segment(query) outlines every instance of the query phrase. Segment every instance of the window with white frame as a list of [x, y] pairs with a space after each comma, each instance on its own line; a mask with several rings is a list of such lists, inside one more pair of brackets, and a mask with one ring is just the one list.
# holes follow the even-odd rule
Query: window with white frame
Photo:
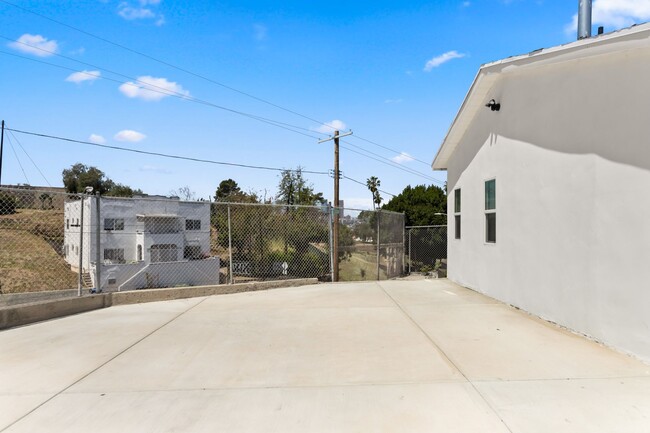
[[192, 260], [201, 259], [202, 257], [201, 245], [186, 245], [184, 248], [184, 258], [187, 259]]
[[485, 181], [485, 241], [488, 243], [496, 243], [496, 180], [492, 179]]
[[108, 260], [114, 263], [123, 263], [125, 262], [124, 255], [124, 249], [120, 249], [116, 248], [112, 249], [106, 248], [108, 249], [104, 249], [104, 260]]
[[461, 189], [459, 188], [454, 190], [454, 227], [455, 239], [461, 239]]
[[122, 218], [105, 218], [104, 221], [104, 230], [124, 230], [124, 219]]
[[185, 229], [189, 231], [190, 230], [200, 230], [201, 228], [201, 220], [197, 219], [187, 219], [185, 222]]

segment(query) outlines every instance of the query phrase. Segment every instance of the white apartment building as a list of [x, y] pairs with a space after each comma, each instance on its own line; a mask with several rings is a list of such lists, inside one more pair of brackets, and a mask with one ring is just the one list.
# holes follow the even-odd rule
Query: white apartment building
[[121, 198], [86, 196], [79, 200], [65, 202], [64, 210], [64, 255], [72, 269], [90, 275], [94, 286], [102, 290], [120, 290], [187, 285], [219, 284], [219, 261], [217, 257], [210, 257], [210, 204], [202, 202], [188, 202], [166, 198]]

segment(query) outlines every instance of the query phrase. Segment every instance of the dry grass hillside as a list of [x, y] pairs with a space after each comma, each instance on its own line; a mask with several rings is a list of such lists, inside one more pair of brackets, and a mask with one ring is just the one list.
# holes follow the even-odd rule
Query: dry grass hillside
[[72, 272], [60, 253], [63, 242], [63, 211], [58, 209], [45, 210], [25, 209], [19, 209], [13, 214], [0, 216], [0, 289], [2, 293], [11, 293], [66, 289], [75, 288], [77, 284], [77, 274]]

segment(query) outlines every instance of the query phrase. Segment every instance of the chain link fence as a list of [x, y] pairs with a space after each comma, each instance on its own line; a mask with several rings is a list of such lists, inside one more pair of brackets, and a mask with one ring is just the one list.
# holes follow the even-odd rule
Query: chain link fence
[[[323, 281], [331, 281], [334, 259], [339, 262], [339, 281], [375, 280], [399, 277], [404, 271], [404, 215], [390, 212], [337, 209], [326, 206], [304, 206], [268, 204], [191, 202], [161, 197], [121, 198], [65, 193], [58, 189], [38, 189], [26, 186], [15, 188], [0, 187], [0, 305], [11, 302], [12, 294], [39, 293], [40, 297], [73, 296], [91, 292], [237, 283], [241, 282], [301, 278], [318, 278]], [[336, 258], [332, 250], [333, 225], [338, 213], [339, 250]], [[23, 303], [36, 298], [22, 296]]]
[[344, 208], [339, 224], [339, 281], [359, 281], [382, 280], [398, 277], [404, 273], [404, 214], [387, 211], [356, 211]]
[[405, 227], [406, 233], [406, 248], [408, 273], [416, 272], [427, 273], [434, 273], [440, 277], [446, 276], [447, 256], [447, 225], [438, 225], [436, 226], [409, 226]]

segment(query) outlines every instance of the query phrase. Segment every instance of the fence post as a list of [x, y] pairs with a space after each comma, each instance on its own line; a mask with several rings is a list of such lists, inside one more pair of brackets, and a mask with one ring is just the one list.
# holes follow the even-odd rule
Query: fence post
[[333, 209], [329, 201], [327, 205], [328, 210], [329, 226], [329, 240], [330, 262], [331, 282], [335, 281], [334, 280], [334, 259], [338, 260], [338, 257], [335, 257], [333, 245]]
[[232, 244], [231, 221], [231, 213], [230, 204], [227, 205], [228, 227], [228, 234], [229, 256], [229, 284], [234, 284], [233, 272], [232, 249]]
[[402, 275], [404, 275], [406, 270], [406, 237], [405, 218], [403, 221], [403, 227], [402, 248], [402, 259], [403, 257], [402, 266]]
[[381, 210], [377, 210], [377, 257], [376, 270], [377, 275], [376, 277], [378, 282], [380, 279], [380, 228]]
[[412, 228], [409, 228], [408, 230], [409, 236], [408, 234], [409, 239], [408, 254], [408, 272], [410, 275], [411, 271], [411, 248], [412, 242], [411, 238]]
[[96, 279], [96, 293], [100, 293], [102, 291], [101, 278], [101, 245], [100, 234], [101, 222], [100, 209], [101, 205], [99, 191], [96, 194], [96, 229], [95, 233], [96, 237], [96, 273], [95, 271]]
[[79, 275], [78, 276], [78, 296], [82, 296], [83, 266], [83, 238], [84, 216], [84, 194], [81, 197], [81, 205], [80, 224], [79, 228], [80, 232], [79, 239], [79, 250], [78, 271]]

